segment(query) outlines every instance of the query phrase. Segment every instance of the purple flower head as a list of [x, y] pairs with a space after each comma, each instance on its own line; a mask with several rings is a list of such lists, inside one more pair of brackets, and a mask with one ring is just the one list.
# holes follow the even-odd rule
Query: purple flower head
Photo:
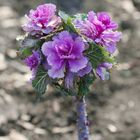
[[117, 29], [118, 28], [118, 24], [113, 21], [112, 20], [108, 13], [106, 12], [101, 12], [97, 13], [97, 19], [104, 25], [106, 29]]
[[47, 34], [54, 30], [60, 23], [61, 21], [60, 17], [57, 17], [55, 14], [56, 10], [56, 6], [53, 4], [43, 4], [45, 5], [41, 5], [36, 8], [36, 10], [30, 10], [29, 14], [30, 15], [26, 16], [28, 21], [27, 24], [23, 25], [23, 27], [24, 31], [28, 32], [32, 35], [40, 35]]
[[[56, 36], [53, 38], [53, 41], [50, 41], [43, 44], [42, 49], [43, 54], [46, 56], [47, 61], [51, 68], [48, 71], [49, 76], [53, 78], [62, 78], [65, 76], [65, 72], [70, 74], [67, 74], [67, 77], [71, 77], [70, 76], [72, 72], [76, 74], [81, 70], [87, 67], [88, 63], [88, 59], [83, 55], [83, 51], [85, 50], [85, 45], [81, 37], [76, 37], [75, 35], [71, 34], [67, 31], [62, 31], [64, 32], [61, 32]], [[68, 78], [66, 78], [70, 81], [66, 83], [73, 83], [71, 82], [72, 80]], [[85, 70], [84, 73], [86, 74]], [[88, 69], [87, 69], [88, 71], [90, 70]]]
[[36, 51], [33, 51], [33, 54], [29, 56], [26, 58], [25, 57], [24, 63], [25, 61], [26, 65], [30, 67], [30, 70], [34, 70], [33, 71], [39, 66], [41, 58], [40, 55], [40, 53]]
[[97, 75], [99, 76], [101, 80], [108, 80], [109, 78], [109, 72], [106, 71], [112, 68], [112, 64], [110, 63], [105, 62], [101, 64], [100, 64], [96, 70]]
[[92, 11], [90, 12], [89, 12], [86, 19], [85, 20], [77, 19], [74, 21], [75, 27], [79, 29], [81, 33], [98, 44], [105, 47], [108, 52], [112, 54], [113, 53], [115, 52], [116, 48], [116, 43], [120, 40], [121, 36], [121, 33], [116, 31], [113, 31], [118, 27], [117, 23], [114, 22], [106, 12], [101, 12], [97, 13], [97, 14]]

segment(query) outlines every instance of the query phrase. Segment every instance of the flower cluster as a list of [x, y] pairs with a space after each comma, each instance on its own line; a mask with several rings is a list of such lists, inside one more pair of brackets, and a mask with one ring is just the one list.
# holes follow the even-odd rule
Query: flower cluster
[[64, 73], [65, 71], [73, 73], [78, 73], [78, 72], [86, 67], [87, 67], [88, 61], [88, 60], [83, 54], [83, 52], [85, 49], [84, 43], [81, 37], [76, 37], [73, 35], [72, 35], [67, 31], [63, 31], [58, 34], [58, 36], [53, 37], [53, 41], [45, 42], [42, 47], [42, 51], [47, 60], [48, 63], [51, 67], [48, 71], [49, 76], [53, 78], [62, 78], [64, 77]]
[[[70, 78], [73, 82], [72, 78], [74, 74], [84, 75], [90, 72], [91, 70], [91, 68], [87, 69], [86, 67], [88, 66], [88, 59], [83, 54], [84, 49], [85, 51], [85, 45], [81, 37], [79, 37], [75, 34], [71, 34], [67, 31], [62, 31], [64, 32], [61, 32], [50, 41], [49, 42], [45, 42], [42, 47], [42, 51], [49, 65], [51, 66], [49, 70], [48, 71], [49, 76], [53, 78], [62, 78], [65, 76], [64, 72], [66, 72], [68, 76], [69, 74], [72, 75], [68, 78], [67, 76], [68, 81], [70, 81]], [[69, 83], [68, 86], [66, 87], [69, 87]], [[66, 83], [68, 83], [67, 81]]]
[[61, 21], [60, 17], [56, 16], [55, 14], [56, 10], [56, 6], [53, 4], [46, 4], [38, 6], [36, 10], [30, 10], [30, 11], [29, 15], [26, 15], [26, 17], [28, 21], [25, 25], [23, 25], [24, 32], [25, 31], [29, 33], [34, 36], [35, 35], [40, 35], [40, 36], [44, 34], [48, 34], [58, 27], [60, 25]]
[[117, 23], [116, 23], [110, 19], [112, 18], [105, 12], [101, 12], [97, 13], [97, 14], [92, 11], [90, 11], [87, 16], [87, 18], [83, 20], [81, 19], [77, 19], [75, 20], [75, 24], [76, 28], [78, 28], [82, 34], [89, 38], [96, 43], [106, 48], [107, 51], [112, 54], [113, 53], [115, 52], [116, 48], [116, 42], [118, 42], [119, 41], [121, 37], [121, 33], [117, 31], [115, 31], [118, 27]]
[[[24, 43], [26, 43], [26, 47], [22, 47], [22, 51], [21, 53], [24, 57], [24, 61], [33, 73], [32, 81], [35, 88], [43, 88], [43, 84], [48, 80], [44, 78], [49, 78], [53, 84], [58, 84], [63, 83], [60, 85], [67, 89], [71, 89], [78, 86], [81, 87], [81, 85], [89, 82], [88, 80], [92, 77], [98, 77], [103, 80], [108, 79], [109, 77], [109, 70], [114, 64], [114, 59], [112, 55], [116, 49], [116, 43], [121, 39], [121, 33], [115, 30], [118, 28], [118, 24], [114, 22], [106, 12], [95, 13], [91, 11], [87, 14], [76, 15], [72, 17], [68, 15], [61, 11], [56, 16], [56, 6], [53, 4], [45, 4], [37, 7], [36, 10], [31, 10], [28, 16], [26, 16], [28, 20], [26, 24], [22, 26], [26, 34], [26, 39], [23, 39]], [[30, 46], [30, 42], [34, 41], [35, 39], [36, 45], [34, 46]], [[26, 41], [28, 37], [28, 41]]]

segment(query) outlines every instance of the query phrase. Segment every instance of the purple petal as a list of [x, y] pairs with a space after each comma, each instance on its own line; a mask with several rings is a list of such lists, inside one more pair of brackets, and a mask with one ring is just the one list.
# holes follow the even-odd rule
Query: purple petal
[[100, 79], [104, 80], [108, 80], [109, 78], [109, 72], [107, 70], [111, 68], [112, 68], [112, 64], [107, 62], [103, 62], [105, 63], [100, 64], [96, 70], [97, 75], [101, 78]]
[[113, 64], [112, 66], [112, 63], [105, 62], [101, 64], [100, 65], [100, 66], [108, 69], [112, 68]]
[[109, 30], [107, 30], [103, 32], [101, 36], [102, 39], [107, 42], [116, 42], [120, 41], [122, 34], [120, 32], [114, 31], [116, 32]]
[[73, 46], [72, 54], [78, 57], [81, 57], [82, 53], [85, 49], [85, 45], [81, 37], [77, 37], [75, 41], [74, 48]]
[[98, 76], [99, 76], [101, 80], [108, 80], [109, 78], [109, 72], [107, 72], [105, 68], [101, 67], [97, 69], [96, 72]]
[[101, 78], [99, 79], [105, 80], [102, 69], [102, 67], [98, 67], [96, 70], [97, 75]]
[[120, 40], [121, 36], [121, 33], [116, 31], [117, 32], [109, 31], [111, 30], [107, 30], [103, 32], [101, 36], [102, 40], [103, 41], [101, 41], [103, 46], [105, 46], [107, 51], [112, 54], [113, 53], [115, 52], [116, 48], [116, 43]]
[[47, 27], [46, 29], [42, 29], [42, 32], [45, 34], [47, 34], [53, 31], [53, 28], [51, 27]]
[[43, 54], [46, 56], [48, 56], [50, 54], [54, 53], [54, 49], [52, 45], [52, 41], [47, 41], [49, 42], [46, 42], [43, 44], [41, 49]]
[[82, 77], [87, 74], [91, 72], [92, 68], [91, 63], [88, 63], [86, 67], [82, 69], [78, 72], [78, 76]]
[[97, 18], [96, 15], [97, 14], [92, 11], [91, 10], [88, 14], [88, 19], [90, 22], [94, 21], [95, 18]]
[[87, 58], [85, 57], [81, 57], [80, 59], [74, 60], [69, 60], [69, 67], [71, 72], [77, 72], [85, 67], [86, 67], [86, 66], [88, 62]]
[[25, 58], [24, 62], [25, 62], [27, 66], [29, 66], [31, 70], [35, 69], [39, 66], [41, 59], [40, 53], [37, 51], [33, 51], [32, 55], [29, 56]]
[[49, 55], [47, 58], [48, 64], [55, 69], [59, 69], [64, 62], [64, 60], [61, 60], [57, 55], [56, 53], [56, 55], [52, 54], [53, 55]]
[[75, 48], [79, 50], [79, 52], [81, 52], [82, 53], [85, 49], [84, 45], [85, 47], [85, 45], [82, 38], [81, 37], [77, 37], [75, 40]]
[[42, 51], [45, 56], [47, 56], [47, 61], [50, 66], [53, 66], [54, 69], [59, 69], [61, 66], [63, 62], [63, 60], [61, 60], [56, 51], [54, 46], [53, 45], [51, 41], [44, 43], [42, 47]]
[[111, 20], [111, 19], [108, 13], [106, 12], [99, 12], [98, 14], [97, 12], [98, 21], [99, 19], [102, 23], [103, 21], [103, 24], [108, 25], [106, 24], [110, 24]]
[[108, 30], [109, 29], [113, 29], [114, 30], [118, 28], [118, 24], [117, 23], [112, 21], [109, 25], [107, 25]]
[[116, 51], [117, 47], [116, 49], [116, 43], [109, 43], [105, 45], [106, 50], [111, 54], [112, 54]]
[[68, 38], [68, 39], [72, 40], [72, 38], [69, 32], [67, 31], [62, 31], [59, 35], [60, 40], [61, 39], [65, 39], [64, 40]]
[[54, 79], [57, 78], [63, 78], [64, 76], [64, 65], [58, 69], [54, 69], [52, 68], [48, 70], [48, 75]]

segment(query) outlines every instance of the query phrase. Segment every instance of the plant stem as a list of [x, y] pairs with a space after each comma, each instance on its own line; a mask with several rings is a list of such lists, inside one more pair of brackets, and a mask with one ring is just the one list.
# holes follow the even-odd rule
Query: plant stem
[[76, 101], [77, 107], [76, 106], [77, 112], [77, 121], [78, 135], [78, 140], [90, 140], [89, 135], [89, 123], [87, 117], [86, 106], [85, 97], [76, 97]]

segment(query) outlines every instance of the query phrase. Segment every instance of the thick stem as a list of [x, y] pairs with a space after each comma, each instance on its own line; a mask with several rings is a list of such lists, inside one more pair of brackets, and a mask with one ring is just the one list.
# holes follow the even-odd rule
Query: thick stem
[[76, 98], [77, 110], [77, 121], [78, 135], [78, 140], [90, 140], [89, 135], [89, 123], [87, 117], [86, 106], [85, 97], [78, 97]]

